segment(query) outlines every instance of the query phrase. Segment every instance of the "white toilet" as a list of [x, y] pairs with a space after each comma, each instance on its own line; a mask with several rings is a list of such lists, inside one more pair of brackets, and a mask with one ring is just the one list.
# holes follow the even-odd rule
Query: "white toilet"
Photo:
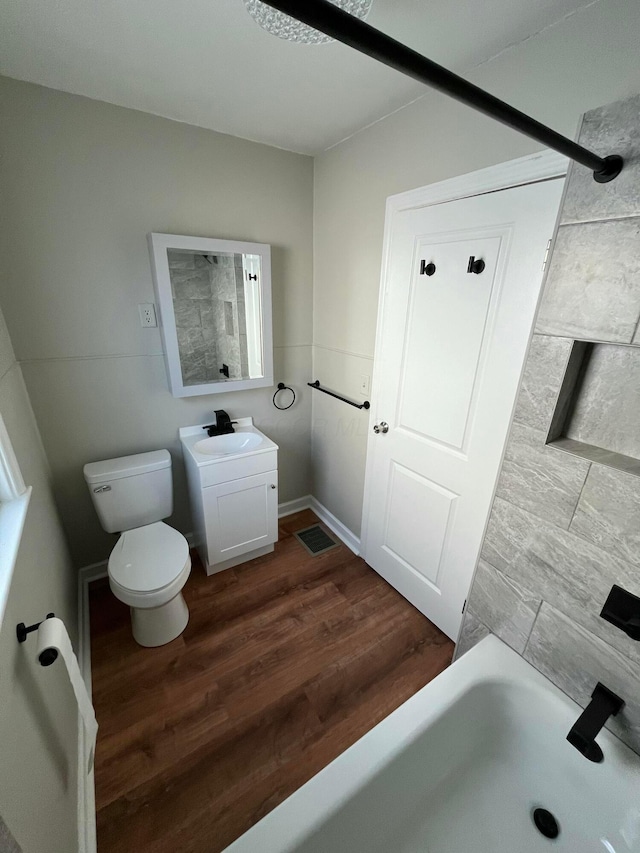
[[84, 474], [102, 527], [108, 532], [122, 533], [109, 558], [108, 573], [111, 590], [117, 598], [130, 606], [133, 637], [141, 646], [154, 647], [169, 643], [183, 632], [188, 622], [189, 612], [182, 591], [190, 573], [191, 563], [188, 544], [184, 536], [161, 520], [171, 515], [173, 507], [171, 457], [166, 449], [86, 464]]

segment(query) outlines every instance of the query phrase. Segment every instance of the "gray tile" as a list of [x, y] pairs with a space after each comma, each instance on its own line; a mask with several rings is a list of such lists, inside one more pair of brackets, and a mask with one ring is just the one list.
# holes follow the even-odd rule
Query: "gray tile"
[[200, 324], [203, 328], [208, 328], [212, 330], [216, 330], [216, 309], [220, 303], [216, 300], [215, 306], [213, 302], [200, 301], [196, 303], [200, 313]]
[[202, 330], [198, 325], [187, 329], [186, 331], [191, 350], [196, 353], [207, 351], [208, 345], [204, 338]]
[[640, 183], [640, 94], [628, 99], [612, 103], [586, 113], [578, 138], [580, 143], [601, 156], [620, 154], [625, 160], [623, 171], [615, 180], [605, 184], [595, 183], [591, 171], [573, 163], [569, 176], [561, 216], [561, 223], [640, 215], [640, 195], [637, 190]]
[[523, 652], [542, 600], [523, 588], [512, 579], [501, 573], [484, 561], [480, 559], [470, 594], [469, 601], [477, 618], [501, 639], [519, 653]]
[[200, 301], [181, 298], [175, 298], [173, 303], [176, 325], [179, 328], [190, 328], [201, 325], [201, 320], [199, 307]]
[[566, 366], [572, 349], [573, 341], [565, 338], [534, 335], [527, 359], [514, 414], [514, 420], [539, 430], [547, 430], [552, 416], [555, 402], [561, 386]]
[[235, 335], [235, 328], [234, 319], [233, 304], [230, 300], [223, 302], [225, 334], [231, 335]]
[[640, 349], [635, 347], [597, 344], [589, 348], [590, 355], [586, 361], [578, 395], [565, 428], [566, 437], [624, 455], [640, 458]]
[[536, 330], [541, 333], [606, 341], [630, 343], [633, 338], [640, 313], [640, 254], [637, 247], [640, 240], [640, 218], [563, 226], [558, 231], [537, 323]]
[[206, 270], [195, 269], [190, 271], [183, 271], [181, 270], [171, 271], [171, 276], [172, 292], [174, 300], [194, 299], [199, 300], [211, 300], [211, 286], [208, 274]]
[[546, 434], [521, 424], [513, 423], [497, 488], [496, 495], [560, 526], [568, 528], [590, 465], [587, 461], [558, 451], [545, 445]]
[[498, 497], [494, 501], [481, 551], [481, 557], [495, 567], [502, 571], [508, 571], [530, 539], [533, 525], [540, 521], [507, 501]]
[[611, 553], [640, 567], [640, 480], [635, 476], [594, 464], [586, 482], [571, 525], [570, 530]]
[[587, 704], [598, 680], [623, 698], [626, 704], [623, 710], [610, 721], [609, 728], [636, 751], [640, 751], [640, 679], [637, 666], [547, 604], [543, 603], [524, 654], [524, 658], [584, 708]]
[[235, 300], [236, 295], [235, 284], [235, 277], [233, 267], [220, 267], [211, 271], [211, 280], [212, 292], [219, 298], [223, 300]]
[[202, 335], [205, 342], [209, 345], [215, 344], [217, 339], [217, 335], [216, 330], [209, 327], [202, 327]]
[[640, 477], [640, 459], [621, 454], [592, 445], [564, 437], [549, 443], [550, 447], [575, 455], [592, 462], [610, 467]]
[[204, 353], [193, 354], [187, 358], [181, 359], [181, 369], [184, 385], [190, 385], [199, 384], [207, 381], [207, 371]]
[[[483, 546], [483, 558], [492, 555], [500, 564], [501, 572], [539, 598], [543, 599], [640, 665], [640, 644], [634, 642], [618, 629], [601, 619], [599, 614], [613, 584], [617, 583], [635, 594], [640, 595], [640, 574], [635, 566], [606, 552], [581, 538], [544, 522], [504, 501], [496, 501]], [[475, 602], [475, 583], [469, 598], [470, 605], [482, 618], [483, 612]], [[484, 619], [493, 630], [493, 623]]]
[[188, 359], [192, 355], [193, 351], [188, 328], [177, 327], [178, 348], [181, 362]]
[[210, 261], [210, 256], [206, 256], [202, 254], [198, 253], [194, 253], [193, 257], [194, 261], [194, 267], [201, 269], [209, 270], [212, 265], [212, 261]]
[[169, 269], [172, 270], [191, 270], [195, 268], [194, 255], [190, 253], [168, 250], [167, 253]]
[[468, 607], [465, 613], [461, 630], [455, 649], [454, 660], [459, 658], [466, 652], [491, 633], [487, 627], [476, 617], [469, 607]]

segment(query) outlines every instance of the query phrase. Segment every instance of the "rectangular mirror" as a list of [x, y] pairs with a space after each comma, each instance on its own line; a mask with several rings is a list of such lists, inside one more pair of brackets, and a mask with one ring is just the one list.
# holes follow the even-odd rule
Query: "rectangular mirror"
[[270, 254], [269, 245], [152, 233], [149, 237], [150, 255], [170, 390], [177, 397], [232, 391], [273, 385]]

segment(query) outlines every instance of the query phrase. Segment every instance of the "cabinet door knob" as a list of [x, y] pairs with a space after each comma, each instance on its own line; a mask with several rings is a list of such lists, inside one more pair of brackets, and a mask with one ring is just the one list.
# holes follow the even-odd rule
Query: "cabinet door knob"
[[276, 485], [275, 484], [271, 484], [271, 489], [276, 489]]

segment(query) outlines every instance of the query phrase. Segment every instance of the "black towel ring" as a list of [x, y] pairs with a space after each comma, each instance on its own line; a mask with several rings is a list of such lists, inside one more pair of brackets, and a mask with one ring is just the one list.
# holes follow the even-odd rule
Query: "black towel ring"
[[[273, 397], [273, 404], [277, 409], [281, 410], [285, 410], [291, 407], [294, 403], [296, 399], [296, 395], [294, 390], [288, 386], [281, 382], [279, 382]], [[279, 406], [276, 402], [276, 397], [280, 391], [284, 390], [290, 390], [293, 396], [291, 401], [288, 405], [284, 406]]]

